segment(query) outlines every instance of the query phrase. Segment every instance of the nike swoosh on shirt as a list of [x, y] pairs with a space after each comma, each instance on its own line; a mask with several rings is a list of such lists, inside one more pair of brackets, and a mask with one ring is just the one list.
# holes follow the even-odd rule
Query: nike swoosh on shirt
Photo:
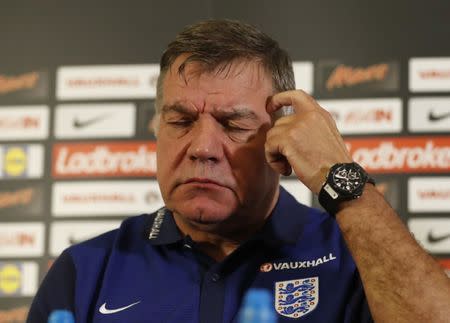
[[99, 312], [102, 314], [113, 314], [119, 312], [120, 312], [129, 308], [141, 302], [142, 301], [137, 301], [139, 302], [136, 302], [126, 306], [114, 309], [107, 309], [106, 306], [106, 302], [100, 307]]
[[84, 120], [80, 120], [76, 117], [73, 121], [73, 127], [78, 128], [84, 128], [91, 125], [101, 121], [107, 118], [109, 116], [107, 115], [101, 115], [88, 119]]
[[447, 239], [450, 238], [450, 234], [440, 235], [442, 236], [436, 236], [430, 231], [429, 233], [428, 231], [427, 239], [429, 243], [437, 243]]
[[437, 115], [431, 111], [430, 111], [428, 115], [428, 120], [434, 122], [439, 121], [447, 118], [450, 117], [450, 112], [438, 115]]

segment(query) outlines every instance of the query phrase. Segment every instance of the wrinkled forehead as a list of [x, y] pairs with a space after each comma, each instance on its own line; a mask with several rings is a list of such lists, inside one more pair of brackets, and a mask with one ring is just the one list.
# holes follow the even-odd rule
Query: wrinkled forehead
[[271, 79], [270, 74], [259, 59], [255, 58], [237, 58], [233, 60], [219, 63], [191, 60], [191, 56], [186, 53], [177, 57], [173, 63], [169, 68], [167, 72], [166, 79], [170, 78], [170, 81], [177, 81], [186, 84], [197, 81], [201, 78], [205, 78], [223, 80], [227, 79], [239, 82], [240, 86], [244, 86], [248, 88], [258, 88], [267, 84], [268, 80], [271, 85]]
[[202, 62], [192, 61], [187, 61], [185, 56], [181, 55], [174, 62], [167, 72], [163, 81], [161, 106], [187, 100], [192, 101], [197, 105], [208, 104], [227, 106], [231, 106], [251, 103], [251, 106], [256, 106], [265, 112], [265, 103], [268, 97], [273, 94], [273, 89], [271, 79], [261, 63], [256, 60], [241, 59], [219, 65], [212, 68], [205, 66]]

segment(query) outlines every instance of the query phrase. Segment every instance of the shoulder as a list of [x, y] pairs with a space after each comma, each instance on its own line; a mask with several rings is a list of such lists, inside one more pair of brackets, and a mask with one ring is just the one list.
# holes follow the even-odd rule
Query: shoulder
[[127, 218], [121, 224], [119, 228], [109, 231], [90, 239], [74, 245], [68, 248], [65, 252], [71, 255], [76, 265], [85, 261], [90, 261], [89, 258], [106, 256], [111, 253], [113, 249], [117, 248], [126, 249], [130, 249], [135, 248], [142, 243], [142, 239], [146, 234], [154, 219], [156, 213], [151, 214], [144, 214]]

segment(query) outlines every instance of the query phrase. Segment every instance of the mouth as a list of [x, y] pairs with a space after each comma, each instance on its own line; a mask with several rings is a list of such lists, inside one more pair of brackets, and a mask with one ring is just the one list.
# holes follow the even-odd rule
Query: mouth
[[183, 183], [186, 184], [191, 184], [204, 185], [208, 185], [225, 186], [216, 181], [206, 178], [190, 178]]

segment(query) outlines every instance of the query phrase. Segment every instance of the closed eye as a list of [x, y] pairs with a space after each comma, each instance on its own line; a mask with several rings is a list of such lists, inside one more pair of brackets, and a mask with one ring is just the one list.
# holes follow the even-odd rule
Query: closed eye
[[181, 119], [183, 120], [179, 120], [167, 121], [167, 124], [178, 127], [187, 127], [192, 125], [193, 121], [194, 120], [185, 119]]

